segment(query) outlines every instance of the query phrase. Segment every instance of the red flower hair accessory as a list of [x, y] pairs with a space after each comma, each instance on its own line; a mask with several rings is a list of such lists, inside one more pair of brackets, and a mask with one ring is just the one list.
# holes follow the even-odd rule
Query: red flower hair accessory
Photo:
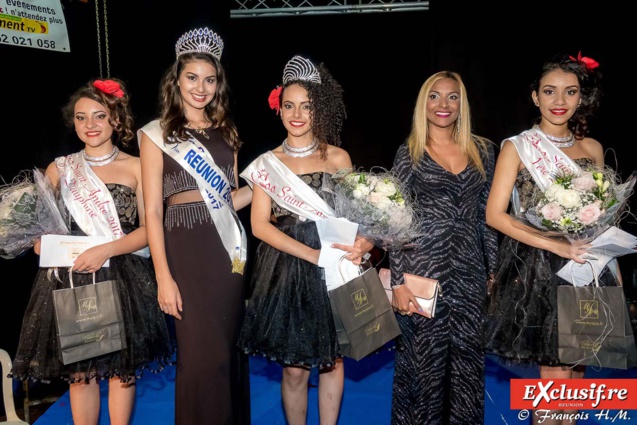
[[280, 96], [282, 91], [282, 87], [281, 86], [277, 86], [276, 88], [272, 90], [270, 94], [268, 99], [270, 108], [276, 110], [277, 115], [279, 114], [280, 108]]
[[118, 82], [111, 80], [95, 80], [92, 85], [96, 88], [103, 92], [107, 94], [111, 94], [117, 98], [121, 98], [125, 95]]
[[584, 65], [587, 70], [590, 71], [598, 67], [599, 63], [593, 59], [588, 57], [583, 57], [581, 54], [581, 50], [578, 54], [577, 58], [570, 56], [569, 57], [571, 60], [579, 62]]

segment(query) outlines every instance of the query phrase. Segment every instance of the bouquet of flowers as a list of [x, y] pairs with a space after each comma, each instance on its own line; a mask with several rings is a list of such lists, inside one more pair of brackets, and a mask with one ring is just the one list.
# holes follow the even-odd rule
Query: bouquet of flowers
[[624, 184], [611, 168], [590, 167], [578, 174], [570, 173], [562, 173], [554, 177], [554, 183], [543, 191], [537, 190], [532, 205], [525, 214], [530, 223], [539, 229], [549, 231], [565, 236], [571, 240], [588, 239], [595, 237], [619, 220], [629, 197], [632, 193], [635, 182], [634, 174]]
[[391, 173], [383, 169], [377, 172], [356, 171], [352, 169], [344, 169], [332, 175], [328, 187], [323, 189], [334, 195], [334, 206], [337, 216], [342, 217], [359, 224], [359, 234], [374, 240], [375, 244], [385, 249], [399, 249], [420, 233], [420, 218], [407, 195], [403, 184]]
[[63, 210], [58, 207], [53, 190], [49, 181], [39, 170], [34, 168], [33, 172], [23, 171], [15, 177], [11, 183], [0, 186], [0, 257], [7, 259], [15, 258], [32, 247], [36, 239], [45, 234], [68, 234], [69, 230], [65, 220]]

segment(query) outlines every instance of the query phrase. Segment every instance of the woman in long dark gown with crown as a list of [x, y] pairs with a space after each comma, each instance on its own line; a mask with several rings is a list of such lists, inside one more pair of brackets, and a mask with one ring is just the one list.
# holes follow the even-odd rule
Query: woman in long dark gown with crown
[[246, 258], [246, 234], [234, 211], [250, 204], [252, 192], [248, 186], [238, 188], [237, 154], [241, 145], [236, 128], [229, 114], [228, 83], [220, 60], [224, 42], [217, 34], [206, 27], [189, 31], [180, 37], [175, 46], [177, 59], [165, 73], [161, 86], [161, 117], [148, 123], [139, 132], [149, 245], [153, 258], [159, 289], [158, 303], [165, 312], [174, 317], [177, 342], [177, 369], [175, 387], [175, 424], [180, 425], [226, 425], [250, 423], [249, 373], [247, 357], [236, 348], [236, 340], [244, 313], [244, 284], [243, 269]]

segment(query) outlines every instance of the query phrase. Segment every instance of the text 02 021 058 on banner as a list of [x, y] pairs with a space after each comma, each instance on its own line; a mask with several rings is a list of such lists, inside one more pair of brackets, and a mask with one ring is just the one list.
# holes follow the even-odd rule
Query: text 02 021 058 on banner
[[61, 4], [59, 0], [1, 0], [0, 5], [0, 44], [6, 44], [21, 47], [35, 48], [53, 51], [70, 52], [69, 38]]

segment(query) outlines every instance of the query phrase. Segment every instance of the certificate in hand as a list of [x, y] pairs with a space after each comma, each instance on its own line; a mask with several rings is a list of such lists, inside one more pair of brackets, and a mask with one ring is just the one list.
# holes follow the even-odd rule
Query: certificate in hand
[[[109, 242], [113, 239], [107, 236], [84, 236], [62, 235], [43, 235], [41, 239], [41, 245], [39, 263], [39, 267], [71, 267], [78, 256], [88, 248], [105, 243]], [[103, 267], [108, 267], [110, 259], [104, 263]]]

